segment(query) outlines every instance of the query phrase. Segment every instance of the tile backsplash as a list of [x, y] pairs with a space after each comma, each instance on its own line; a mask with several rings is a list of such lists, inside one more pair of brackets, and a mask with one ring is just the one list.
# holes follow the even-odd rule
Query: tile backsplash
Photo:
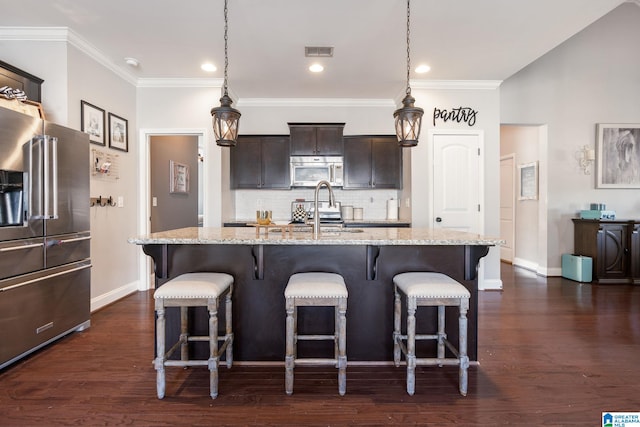
[[[313, 200], [315, 191], [312, 187], [303, 189], [281, 190], [235, 190], [235, 204], [236, 218], [230, 218], [225, 220], [236, 220], [240, 221], [255, 220], [255, 210], [264, 209], [272, 210], [273, 219], [275, 222], [282, 221], [289, 221], [291, 216], [291, 202], [297, 199]], [[399, 191], [394, 189], [378, 190], [344, 190], [337, 188], [333, 190], [337, 201], [343, 205], [350, 205], [354, 207], [363, 207], [363, 220], [385, 220], [387, 215], [387, 201], [392, 198], [398, 199]], [[327, 188], [320, 188], [320, 200], [328, 200], [329, 196]]]

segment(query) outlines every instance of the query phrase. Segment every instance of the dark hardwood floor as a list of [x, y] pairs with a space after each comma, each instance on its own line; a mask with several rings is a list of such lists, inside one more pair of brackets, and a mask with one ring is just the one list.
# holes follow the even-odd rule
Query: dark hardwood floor
[[564, 279], [538, 277], [528, 271], [502, 265], [504, 290], [479, 293], [479, 364], [470, 368], [468, 397], [461, 397], [457, 389], [457, 370], [452, 367], [418, 369], [415, 396], [405, 394], [405, 368], [348, 366], [346, 396], [338, 396], [336, 370], [328, 368], [297, 368], [293, 396], [284, 394], [284, 368], [235, 366], [229, 371], [221, 368], [219, 397], [212, 401], [208, 396], [208, 375], [205, 368], [168, 369], [166, 398], [158, 401], [155, 394], [155, 373], [151, 361], [153, 353], [153, 306], [151, 292], [136, 293], [92, 315], [92, 326], [87, 331], [73, 334], [0, 372], [0, 426], [97, 425], [291, 425], [458, 425], [601, 426], [601, 411], [640, 411], [640, 313], [640, 286], [581, 284]]

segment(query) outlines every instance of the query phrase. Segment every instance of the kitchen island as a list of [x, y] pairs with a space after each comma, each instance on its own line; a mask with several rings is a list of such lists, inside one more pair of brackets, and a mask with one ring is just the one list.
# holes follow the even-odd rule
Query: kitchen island
[[[463, 284], [471, 292], [468, 339], [470, 360], [477, 360], [477, 268], [479, 260], [488, 253], [489, 247], [500, 244], [500, 239], [450, 230], [421, 228], [375, 228], [323, 231], [318, 239], [313, 239], [312, 233], [271, 230], [268, 234], [251, 228], [202, 228], [192, 227], [156, 233], [129, 239], [130, 243], [142, 245], [143, 251], [154, 260], [155, 287], [180, 274], [198, 271], [216, 271], [234, 275], [233, 316], [234, 340], [234, 360], [249, 362], [283, 361], [285, 348], [285, 310], [284, 289], [290, 276], [296, 272], [321, 271], [338, 273], [344, 277], [349, 293], [347, 316], [347, 355], [350, 363], [392, 361], [393, 301], [393, 275], [409, 271], [432, 271], [446, 274]], [[329, 307], [303, 309], [299, 314], [299, 328], [307, 333], [321, 333], [333, 327], [333, 312]], [[302, 357], [332, 350], [332, 344], [325, 342], [301, 342], [298, 351]], [[436, 321], [435, 308], [425, 307], [418, 310], [432, 311], [419, 317], [416, 330], [431, 333]], [[172, 341], [179, 335], [178, 313], [167, 313], [167, 333]], [[457, 313], [452, 310], [447, 315], [447, 332], [452, 342], [457, 342]], [[193, 325], [196, 333], [206, 333], [207, 312], [196, 309]], [[312, 316], [308, 316], [309, 310], [315, 310]], [[433, 342], [423, 342], [425, 348]]]

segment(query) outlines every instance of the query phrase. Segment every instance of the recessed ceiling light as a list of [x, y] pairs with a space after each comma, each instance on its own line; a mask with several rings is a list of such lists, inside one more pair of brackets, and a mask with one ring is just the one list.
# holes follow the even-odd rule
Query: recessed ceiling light
[[417, 66], [415, 70], [415, 72], [419, 74], [426, 73], [430, 71], [430, 66], [429, 66], [425, 64], [420, 64], [422, 65]]
[[138, 67], [139, 63], [140, 62], [136, 59], [131, 57], [127, 57], [125, 58], [124, 59], [126, 64], [132, 67]]
[[317, 64], [312, 64], [309, 68], [310, 71], [316, 73], [322, 72], [324, 69], [324, 68], [321, 64], [315, 63]]
[[215, 72], [217, 69], [218, 68], [214, 65], [210, 63], [204, 63], [201, 65], [201, 69], [207, 72]]

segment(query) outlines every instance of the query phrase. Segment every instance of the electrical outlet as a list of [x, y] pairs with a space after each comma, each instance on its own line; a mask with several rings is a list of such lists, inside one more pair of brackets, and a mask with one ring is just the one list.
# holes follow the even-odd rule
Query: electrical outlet
[[122, 208], [124, 207], [124, 197], [122, 196], [118, 196], [117, 201], [117, 207]]
[[152, 205], [153, 207], [157, 207], [158, 203], [157, 205], [157, 197], [152, 197]]
[[405, 206], [406, 208], [410, 208], [411, 203], [410, 202], [410, 198], [406, 198], [405, 201]]

